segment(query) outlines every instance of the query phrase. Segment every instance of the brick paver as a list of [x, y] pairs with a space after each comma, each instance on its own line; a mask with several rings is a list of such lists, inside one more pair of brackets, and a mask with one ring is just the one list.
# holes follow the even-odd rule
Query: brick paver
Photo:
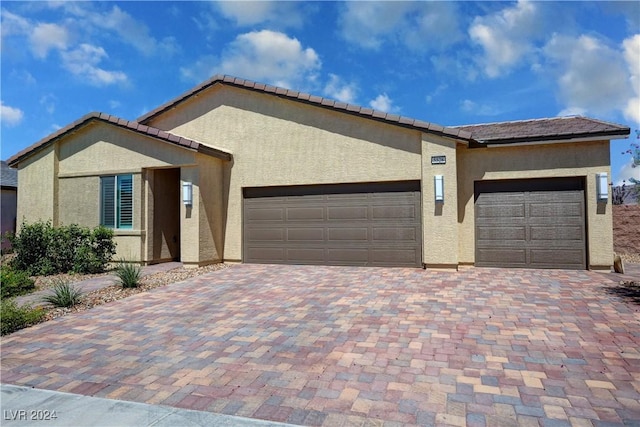
[[437, 272], [409, 269], [295, 266], [239, 265], [48, 322], [2, 338], [1, 380], [6, 383], [306, 425], [440, 425], [467, 426], [528, 425], [638, 425], [640, 421], [640, 307], [614, 291], [616, 283], [607, 276], [592, 272], [552, 270], [463, 269], [459, 272]]

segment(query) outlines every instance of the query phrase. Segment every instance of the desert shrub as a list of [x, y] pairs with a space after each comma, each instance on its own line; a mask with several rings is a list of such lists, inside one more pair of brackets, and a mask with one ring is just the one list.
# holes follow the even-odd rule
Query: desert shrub
[[0, 304], [0, 334], [5, 335], [40, 322], [43, 318], [45, 314], [43, 310], [38, 308], [34, 309], [27, 305], [18, 306], [13, 299], [3, 298]]
[[9, 264], [4, 264], [0, 266], [0, 295], [2, 299], [9, 298], [31, 292], [35, 289], [34, 281], [29, 276], [26, 272], [12, 268]]
[[18, 234], [14, 237], [12, 242], [15, 255], [13, 262], [15, 268], [26, 271], [31, 275], [47, 275], [72, 272], [81, 273], [92, 273], [103, 272], [116, 250], [112, 230], [101, 226], [91, 229], [73, 224], [59, 227], [53, 227], [50, 221], [44, 222], [40, 221], [32, 224], [23, 223]]
[[120, 261], [117, 265], [115, 269], [115, 273], [119, 281], [123, 288], [134, 288], [138, 287], [141, 276], [141, 272], [142, 270], [140, 266], [136, 264], [124, 261]]
[[71, 307], [79, 303], [82, 298], [82, 292], [77, 288], [62, 280], [57, 280], [52, 290], [52, 293], [43, 296], [42, 301], [53, 305], [56, 307]]

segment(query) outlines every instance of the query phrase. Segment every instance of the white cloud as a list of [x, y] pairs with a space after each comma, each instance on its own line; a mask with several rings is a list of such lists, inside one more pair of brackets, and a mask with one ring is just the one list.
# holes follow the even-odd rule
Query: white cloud
[[201, 80], [218, 73], [230, 74], [287, 88], [304, 88], [307, 84], [316, 80], [316, 72], [321, 68], [321, 62], [316, 52], [311, 48], [304, 48], [296, 38], [290, 38], [284, 33], [265, 30], [241, 34], [224, 49], [220, 59], [213, 56], [204, 56], [191, 68], [181, 68], [182, 75], [188, 79]]
[[575, 107], [568, 107], [560, 111], [557, 115], [558, 117], [571, 116], [583, 116], [587, 114], [587, 110], [583, 108], [577, 107], [573, 106]]
[[496, 13], [486, 16], [476, 17], [469, 29], [469, 35], [472, 41], [483, 49], [484, 54], [478, 61], [488, 77], [494, 78], [507, 73], [527, 56], [533, 53], [534, 47], [532, 43], [536, 37], [544, 34], [542, 23], [544, 21], [539, 10], [539, 4], [526, 1], [519, 1], [516, 5], [507, 7]]
[[123, 83], [127, 81], [127, 77], [125, 73], [118, 71], [108, 71], [98, 67], [99, 63], [108, 56], [103, 47], [98, 47], [88, 44], [82, 44], [74, 50], [61, 52], [64, 67], [73, 74], [87, 80], [90, 85], [101, 86], [119, 83]]
[[633, 160], [630, 160], [629, 162], [622, 166], [616, 175], [616, 179], [614, 181], [614, 186], [619, 186], [623, 184], [623, 181], [626, 181], [627, 185], [630, 181], [630, 178], [640, 181], [640, 167], [633, 167]]
[[369, 102], [369, 106], [374, 109], [380, 111], [389, 113], [390, 112], [397, 112], [399, 109], [393, 105], [393, 100], [392, 102], [391, 98], [385, 93], [380, 94], [374, 99]]
[[266, 23], [272, 24], [280, 28], [289, 27], [298, 28], [302, 26], [304, 19], [299, 7], [301, 3], [295, 2], [271, 1], [215, 1], [215, 5], [220, 13], [226, 18], [233, 21], [240, 26], [252, 26], [257, 24]]
[[575, 38], [567, 36], [555, 34], [543, 49], [548, 61], [555, 66], [555, 70], [558, 74], [559, 98], [565, 106], [562, 113], [572, 113], [606, 115], [616, 111], [622, 111], [633, 96], [633, 90], [629, 84], [630, 77], [628, 68], [622, 52], [607, 45], [605, 41], [586, 35]]
[[3, 125], [10, 127], [18, 125], [23, 119], [24, 115], [23, 111], [18, 108], [9, 106], [0, 101], [0, 118]]
[[113, 31], [121, 37], [122, 41], [131, 45], [140, 52], [146, 55], [152, 55], [160, 51], [165, 56], [173, 54], [180, 49], [174, 37], [166, 37], [161, 40], [158, 40], [150, 35], [149, 30], [147, 26], [119, 8], [118, 6], [114, 6], [108, 13], [91, 13], [91, 21], [98, 27]]
[[69, 41], [69, 34], [66, 28], [63, 27], [56, 24], [46, 23], [38, 23], [29, 36], [29, 40], [31, 49], [36, 57], [41, 59], [45, 58], [50, 50], [53, 49], [63, 50], [67, 48]]
[[629, 72], [629, 82], [632, 90], [632, 94], [629, 99], [623, 113], [625, 118], [634, 122], [640, 126], [640, 34], [637, 34], [623, 41], [623, 55], [627, 64]]
[[44, 107], [47, 112], [47, 113], [51, 114], [55, 112], [56, 102], [56, 97], [52, 94], [51, 93], [45, 95], [41, 97], [39, 101], [40, 105]]
[[0, 27], [2, 37], [25, 34], [30, 31], [31, 25], [28, 20], [18, 15], [14, 14], [10, 12], [3, 8], [0, 15], [2, 19]]
[[484, 116], [493, 116], [497, 115], [501, 113], [501, 111], [495, 107], [487, 104], [480, 104], [468, 99], [464, 99], [460, 104], [460, 109], [464, 112], [471, 113], [475, 115]]
[[456, 42], [461, 38], [458, 21], [457, 6], [454, 2], [386, 2], [378, 1], [368, 2], [355, 1], [344, 3], [341, 9], [339, 19], [340, 30], [343, 38], [349, 42], [368, 49], [378, 49], [385, 43], [398, 43], [417, 50], [440, 49]]
[[341, 80], [337, 75], [333, 74], [329, 74], [329, 81], [326, 85], [324, 89], [324, 94], [332, 98], [342, 102], [349, 103], [354, 103], [355, 101], [357, 89], [354, 83], [346, 83]]

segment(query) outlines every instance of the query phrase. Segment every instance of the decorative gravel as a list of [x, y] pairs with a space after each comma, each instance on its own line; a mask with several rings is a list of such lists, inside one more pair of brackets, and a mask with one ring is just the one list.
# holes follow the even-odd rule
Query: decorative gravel
[[[122, 286], [115, 284], [83, 295], [81, 303], [69, 308], [61, 308], [45, 307], [46, 312], [44, 322], [70, 313], [82, 311], [136, 294], [148, 291], [155, 288], [178, 282], [194, 277], [214, 271], [226, 268], [227, 265], [220, 263], [197, 268], [188, 268], [180, 267], [175, 269], [146, 276], [141, 279], [140, 284], [137, 288], [122, 288]], [[109, 273], [86, 275], [80, 275], [76, 274], [72, 275], [64, 274], [45, 277], [36, 277], [36, 283], [38, 290], [52, 287], [58, 279], [64, 280], [70, 283], [75, 283], [95, 277], [104, 276]]]

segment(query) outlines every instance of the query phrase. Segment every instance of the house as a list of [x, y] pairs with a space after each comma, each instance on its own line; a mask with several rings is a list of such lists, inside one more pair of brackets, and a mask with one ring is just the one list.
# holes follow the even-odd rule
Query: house
[[464, 265], [550, 268], [609, 269], [613, 262], [612, 217], [607, 178], [610, 174], [609, 140], [629, 136], [630, 128], [585, 117], [556, 118], [454, 127], [447, 127], [228, 76], [216, 76], [132, 122], [102, 113], [90, 113], [8, 159], [11, 166], [17, 168], [20, 179], [18, 217], [31, 221], [51, 219], [54, 224], [106, 225], [115, 229], [118, 256], [146, 263], [181, 260], [186, 266], [220, 262], [403, 266], [453, 268]]
[[0, 204], [1, 240], [1, 248], [3, 252], [11, 247], [10, 242], [4, 236], [8, 233], [13, 233], [16, 231], [17, 207], [18, 175], [16, 170], [9, 167], [6, 161], [1, 161], [0, 166], [0, 177], [1, 195]]

